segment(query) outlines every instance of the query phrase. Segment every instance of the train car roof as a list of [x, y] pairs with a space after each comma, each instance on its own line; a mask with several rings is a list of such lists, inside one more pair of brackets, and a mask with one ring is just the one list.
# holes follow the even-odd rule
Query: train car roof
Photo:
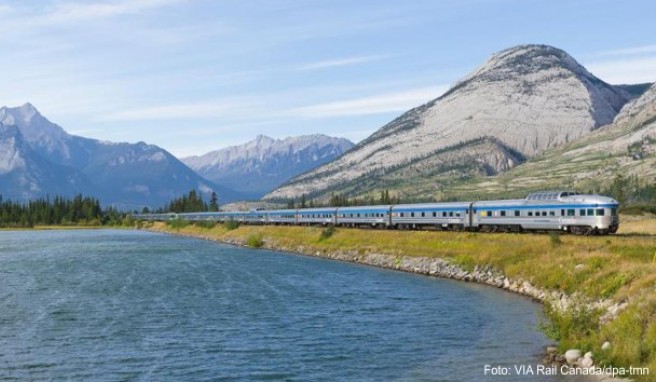
[[321, 207], [319, 208], [299, 208], [298, 211], [300, 213], [323, 212], [327, 212], [334, 211], [338, 208], [336, 207]]
[[367, 205], [363, 206], [359, 206], [339, 207], [338, 210], [341, 211], [348, 211], [369, 210], [387, 210], [392, 206], [390, 205]]
[[430, 203], [408, 204], [401, 204], [393, 206], [393, 210], [400, 209], [416, 209], [429, 208], [433, 209], [446, 208], [468, 208], [471, 202], [446, 202], [444, 203]]

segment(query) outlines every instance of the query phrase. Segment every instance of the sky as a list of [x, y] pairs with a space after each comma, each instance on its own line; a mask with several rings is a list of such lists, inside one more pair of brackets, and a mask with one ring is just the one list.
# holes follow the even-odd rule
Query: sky
[[612, 84], [656, 82], [656, 36], [652, 28], [656, 2], [649, 0], [451, 0], [109, 0], [105, 1], [35, 0], [0, 1], [0, 77], [2, 81], [0, 105], [17, 106], [30, 101], [43, 115], [73, 134], [109, 141], [146, 142], [161, 146], [178, 156], [198, 155], [228, 146], [244, 143], [262, 134], [276, 138], [319, 133], [360, 141], [405, 111], [435, 98], [496, 52], [519, 44], [548, 44], [565, 50], [599, 78]]

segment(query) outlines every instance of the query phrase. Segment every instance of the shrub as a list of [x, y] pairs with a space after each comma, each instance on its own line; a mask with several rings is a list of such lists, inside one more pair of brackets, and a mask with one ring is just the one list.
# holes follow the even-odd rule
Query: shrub
[[182, 219], [176, 218], [177, 219], [170, 220], [166, 222], [167, 225], [172, 228], [178, 230], [186, 227], [190, 224], [189, 223], [188, 221]]
[[216, 226], [216, 222], [214, 221], [198, 221], [194, 223], [194, 225], [201, 228], [210, 229], [215, 227]]
[[335, 227], [333, 225], [329, 225], [323, 229], [320, 235], [320, 240], [325, 240], [331, 237], [336, 231]]
[[549, 233], [550, 242], [552, 246], [552, 247], [556, 247], [562, 244], [562, 241], [559, 232], [551, 231]]
[[247, 246], [255, 248], [259, 248], [263, 246], [264, 243], [262, 238], [261, 235], [257, 234], [252, 234], [248, 236], [246, 244]]
[[570, 348], [581, 348], [581, 350], [588, 350], [592, 347], [588, 342], [595, 336], [592, 334], [599, 330], [599, 318], [601, 315], [601, 311], [597, 309], [590, 309], [583, 301], [573, 301], [572, 305], [563, 311], [549, 303], [545, 303], [544, 314], [544, 318], [538, 327], [549, 337], [559, 343], [562, 351]]
[[239, 222], [233, 220], [229, 220], [223, 223], [225, 229], [229, 230], [233, 230], [238, 228], [240, 224], [239, 223]]

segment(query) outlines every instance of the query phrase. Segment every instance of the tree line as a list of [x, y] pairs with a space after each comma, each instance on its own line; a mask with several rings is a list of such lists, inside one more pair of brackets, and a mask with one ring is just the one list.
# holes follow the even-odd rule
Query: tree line
[[296, 208], [334, 207], [358, 206], [367, 205], [380, 205], [401, 204], [401, 199], [398, 195], [394, 196], [390, 196], [389, 190], [381, 190], [378, 197], [371, 195], [367, 197], [355, 198], [349, 198], [348, 194], [331, 193], [331, 196], [327, 203], [318, 202], [313, 199], [308, 200], [307, 194], [302, 194], [299, 199], [289, 199], [287, 202], [287, 208], [293, 209]]
[[103, 224], [103, 220], [104, 216], [98, 199], [91, 197], [85, 197], [79, 194], [71, 198], [56, 196], [51, 199], [49, 197], [33, 200], [23, 203], [5, 200], [0, 196], [0, 227], [5, 228], [30, 228], [36, 225], [61, 225], [74, 224], [97, 225]]

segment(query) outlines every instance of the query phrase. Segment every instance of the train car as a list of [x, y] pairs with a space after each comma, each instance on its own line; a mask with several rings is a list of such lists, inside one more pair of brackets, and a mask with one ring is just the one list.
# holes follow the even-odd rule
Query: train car
[[267, 222], [267, 215], [265, 210], [250, 210], [252, 211], [244, 212], [243, 218], [243, 222], [249, 224], [266, 224]]
[[243, 223], [247, 222], [246, 216], [247, 212], [241, 211], [229, 211], [227, 212], [222, 212], [220, 213], [221, 217], [220, 221], [224, 222], [229, 221], [233, 221]]
[[336, 215], [337, 215], [335, 224], [341, 226], [367, 226], [383, 228], [388, 228], [391, 224], [391, 205], [381, 205], [377, 206], [342, 207], [337, 208]]
[[530, 194], [524, 199], [450, 203], [431, 203], [373, 206], [338, 207], [274, 210], [254, 210], [246, 212], [216, 212], [148, 214], [133, 214], [135, 219], [168, 221], [180, 218], [191, 221], [215, 221], [220, 222], [233, 221], [250, 224], [336, 225], [355, 227], [370, 226], [374, 227], [408, 229], [419, 229], [429, 227], [452, 230], [459, 230], [463, 229], [486, 232], [510, 232], [560, 230], [577, 234], [602, 234], [615, 233], [619, 228], [618, 202], [610, 197], [595, 195], [586, 195], [565, 191], [544, 191]]
[[391, 209], [391, 223], [394, 228], [409, 229], [428, 227], [432, 227], [447, 230], [460, 230], [470, 227], [469, 211], [472, 203], [466, 202], [459, 202], [457, 203], [436, 203], [408, 204], [394, 205]]
[[324, 225], [335, 224], [335, 216], [337, 208], [333, 207], [329, 207], [325, 208], [315, 208], [297, 209], [297, 224], [306, 225]]
[[612, 198], [596, 195], [586, 195], [564, 191], [546, 191], [529, 194], [525, 199], [475, 202], [472, 207], [472, 228], [485, 232], [519, 232], [523, 230], [562, 230], [577, 234], [600, 234], [615, 233], [619, 226], [619, 219], [617, 214], [618, 202]]
[[277, 225], [282, 224], [288, 224], [293, 225], [297, 224], [297, 209], [284, 209], [282, 210], [271, 210], [265, 211], [267, 218], [267, 223]]
[[131, 215], [133, 219], [151, 221], [167, 221], [174, 220], [178, 218], [178, 214], [174, 213], [168, 213], [152, 214], [149, 213], [145, 214], [133, 214]]

